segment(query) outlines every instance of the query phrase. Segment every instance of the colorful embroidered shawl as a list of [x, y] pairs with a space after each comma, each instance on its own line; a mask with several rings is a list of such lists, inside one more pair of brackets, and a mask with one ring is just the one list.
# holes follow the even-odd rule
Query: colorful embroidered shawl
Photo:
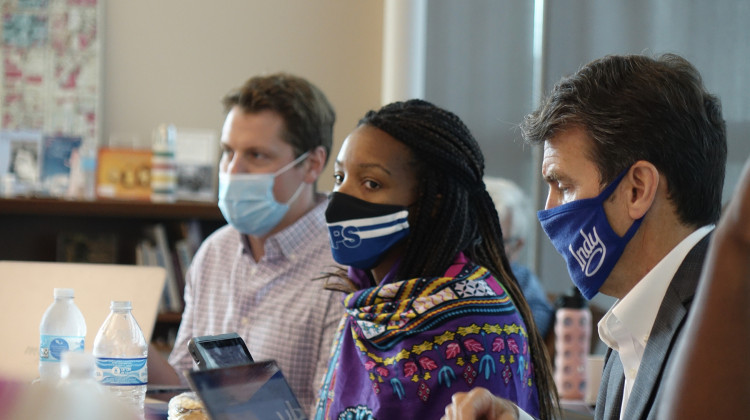
[[443, 277], [421, 278], [391, 282], [385, 281], [380, 286], [362, 289], [345, 297], [344, 302], [347, 312], [339, 329], [316, 409], [316, 419], [439, 419], [454, 393], [480, 386], [487, 388], [496, 395], [512, 400], [527, 412], [535, 416], [539, 414], [538, 398], [524, 323], [509, 295], [487, 270], [467, 260], [463, 254], [459, 254]]

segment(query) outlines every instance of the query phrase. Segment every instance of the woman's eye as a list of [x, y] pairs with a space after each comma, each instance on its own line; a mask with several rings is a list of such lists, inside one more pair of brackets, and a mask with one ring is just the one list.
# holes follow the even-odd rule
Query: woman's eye
[[340, 185], [343, 181], [343, 175], [338, 173], [334, 173], [333, 178], [334, 178], [334, 182], [336, 185]]
[[367, 188], [370, 189], [378, 189], [380, 186], [381, 185], [376, 182], [371, 180], [366, 180], [364, 183]]

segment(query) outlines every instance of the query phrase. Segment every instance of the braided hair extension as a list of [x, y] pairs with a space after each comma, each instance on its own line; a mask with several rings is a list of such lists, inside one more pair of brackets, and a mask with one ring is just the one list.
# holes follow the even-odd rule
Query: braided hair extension
[[385, 132], [408, 147], [411, 151], [419, 184], [416, 204], [410, 208], [410, 231], [405, 248], [405, 252], [397, 273], [398, 278], [426, 277], [445, 272], [457, 254], [463, 251], [469, 259], [487, 268], [503, 286], [517, 307], [527, 327], [540, 400], [541, 419], [553, 419], [557, 405], [557, 392], [551, 374], [551, 364], [543, 341], [533, 320], [530, 309], [516, 281], [505, 253], [498, 213], [483, 183], [484, 159], [480, 147], [469, 130], [457, 115], [422, 100], [390, 103], [376, 111], [369, 111], [358, 124], [372, 126]]

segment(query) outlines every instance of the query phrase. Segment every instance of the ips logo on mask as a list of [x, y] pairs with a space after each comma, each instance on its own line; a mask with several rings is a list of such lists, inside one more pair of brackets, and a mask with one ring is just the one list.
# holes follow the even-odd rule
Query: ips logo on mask
[[339, 249], [339, 245], [343, 244], [346, 248], [353, 248], [358, 247], [361, 243], [361, 239], [358, 228], [355, 226], [330, 226], [329, 229], [331, 249]]
[[601, 240], [596, 230], [596, 227], [593, 227], [592, 232], [587, 235], [581, 228], [580, 234], [583, 238], [583, 243], [578, 248], [574, 250], [573, 245], [569, 245], [568, 249], [577, 263], [579, 264], [583, 273], [588, 277], [595, 275], [603, 264], [606, 254], [606, 248], [604, 244]]
[[409, 231], [408, 212], [405, 206], [371, 203], [343, 193], [333, 192], [326, 213], [326, 218], [331, 249], [334, 260], [340, 264], [346, 265], [361, 269], [371, 269], [391, 247], [407, 236]]

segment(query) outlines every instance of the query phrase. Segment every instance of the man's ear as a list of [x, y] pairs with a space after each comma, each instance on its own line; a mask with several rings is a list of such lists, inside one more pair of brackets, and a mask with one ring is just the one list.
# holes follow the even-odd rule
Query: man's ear
[[629, 216], [633, 219], [638, 219], [644, 216], [651, 207], [656, 197], [660, 181], [660, 174], [656, 167], [649, 162], [641, 160], [632, 165], [625, 178], [626, 183], [628, 189], [627, 200]]
[[320, 145], [311, 151], [307, 159], [308, 163], [308, 167], [307, 172], [303, 181], [309, 184], [313, 184], [315, 183], [325, 167], [327, 155], [325, 148]]

